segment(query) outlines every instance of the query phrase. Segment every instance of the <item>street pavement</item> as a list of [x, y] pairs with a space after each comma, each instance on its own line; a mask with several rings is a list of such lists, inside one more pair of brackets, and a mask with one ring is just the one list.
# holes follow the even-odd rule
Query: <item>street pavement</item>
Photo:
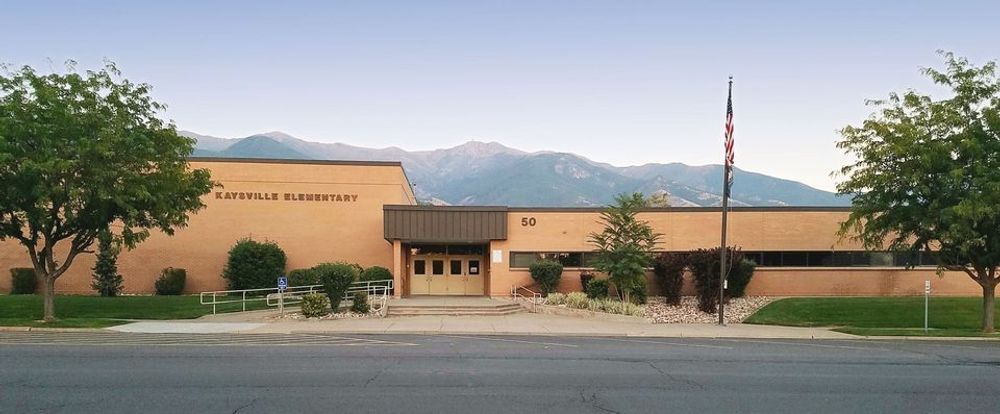
[[1000, 343], [992, 341], [885, 341], [850, 339], [809, 340], [744, 338], [716, 339], [558, 336], [394, 335], [237, 334], [130, 333], [101, 331], [75, 332], [0, 332], [0, 413], [152, 412], [231, 413], [322, 412], [489, 413], [555, 412], [560, 413], [705, 412], [1000, 412]]

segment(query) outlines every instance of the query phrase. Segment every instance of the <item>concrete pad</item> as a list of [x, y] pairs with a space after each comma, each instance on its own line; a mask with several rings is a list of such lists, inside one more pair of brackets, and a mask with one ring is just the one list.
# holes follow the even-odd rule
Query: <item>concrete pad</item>
[[266, 325], [262, 323], [242, 323], [236, 322], [230, 323], [226, 323], [183, 321], [141, 321], [107, 328], [105, 329], [121, 332], [146, 333], [223, 333], [246, 332]]

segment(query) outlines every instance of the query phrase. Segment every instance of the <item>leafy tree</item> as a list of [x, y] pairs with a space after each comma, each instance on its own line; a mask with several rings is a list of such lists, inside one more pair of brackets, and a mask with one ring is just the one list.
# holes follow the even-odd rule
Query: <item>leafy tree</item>
[[147, 238], [153, 228], [171, 236], [176, 228], [186, 226], [189, 213], [205, 207], [200, 198], [214, 187], [207, 170], [191, 170], [186, 160], [193, 150], [194, 139], [179, 136], [174, 125], [160, 120], [157, 114], [166, 107], [149, 96], [150, 86], [124, 80], [113, 63], [106, 63], [101, 70], [78, 73], [70, 61], [67, 73], [40, 74], [27, 65], [17, 70], [0, 69], [0, 239], [13, 238], [25, 247], [44, 291], [44, 320], [54, 321], [54, 292], [56, 280], [68, 270], [78, 255], [89, 252], [100, 231], [112, 231], [111, 224], [116, 224], [112, 239], [130, 249]]
[[966, 59], [942, 52], [945, 62], [944, 69], [925, 68], [921, 71], [934, 82], [950, 90], [950, 96], [937, 99], [910, 90], [902, 94], [892, 93], [887, 99], [868, 102], [879, 109], [859, 126], [848, 126], [840, 131], [843, 139], [837, 146], [857, 160], [838, 171], [845, 180], [838, 184], [838, 191], [853, 197], [852, 213], [839, 232], [844, 237], [850, 235], [869, 249], [887, 248], [893, 251], [912, 253], [937, 249], [938, 270], [961, 271], [981, 286], [983, 298], [982, 328], [985, 333], [994, 331], [995, 288], [998, 283], [997, 267], [1000, 262], [1000, 86], [994, 61], [981, 66], [972, 65]]
[[98, 236], [98, 247], [96, 261], [93, 269], [92, 282], [91, 287], [102, 296], [107, 297], [111, 297], [118, 296], [122, 289], [123, 277], [118, 273], [117, 264], [117, 258], [120, 251], [120, 247], [115, 245], [109, 232], [100, 232]]
[[644, 297], [645, 287], [645, 270], [653, 264], [653, 251], [662, 234], [655, 233], [647, 222], [639, 221], [636, 216], [640, 209], [646, 206], [642, 193], [616, 195], [615, 204], [602, 211], [600, 222], [605, 226], [601, 233], [591, 233], [588, 240], [597, 250], [594, 268], [598, 271], [608, 274], [609, 279], [616, 287], [621, 299], [630, 302], [633, 296]]

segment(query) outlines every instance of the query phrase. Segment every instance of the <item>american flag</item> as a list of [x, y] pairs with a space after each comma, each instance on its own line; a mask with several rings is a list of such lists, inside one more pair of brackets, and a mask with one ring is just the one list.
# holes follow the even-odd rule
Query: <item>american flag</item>
[[725, 167], [730, 178], [729, 183], [732, 184], [732, 170], [734, 162], [734, 146], [733, 131], [734, 133], [733, 118], [732, 91], [732, 77], [729, 78], [729, 87], [727, 103], [727, 108], [725, 130]]

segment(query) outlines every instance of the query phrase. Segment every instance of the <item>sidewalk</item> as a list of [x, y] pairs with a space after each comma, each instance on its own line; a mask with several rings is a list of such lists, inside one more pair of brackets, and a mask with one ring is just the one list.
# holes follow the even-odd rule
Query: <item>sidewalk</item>
[[855, 336], [831, 331], [827, 329], [736, 324], [725, 326], [710, 324], [662, 324], [632, 323], [547, 314], [523, 313], [500, 316], [399, 316], [383, 318], [358, 318], [327, 320], [276, 320], [267, 318], [274, 315], [273, 311], [250, 314], [230, 314], [204, 317], [198, 321], [233, 325], [256, 322], [262, 325], [249, 329], [237, 329], [246, 333], [325, 333], [348, 334], [452, 334], [475, 335], [618, 336], [651, 337], [734, 338], [833, 339], [858, 338]]

